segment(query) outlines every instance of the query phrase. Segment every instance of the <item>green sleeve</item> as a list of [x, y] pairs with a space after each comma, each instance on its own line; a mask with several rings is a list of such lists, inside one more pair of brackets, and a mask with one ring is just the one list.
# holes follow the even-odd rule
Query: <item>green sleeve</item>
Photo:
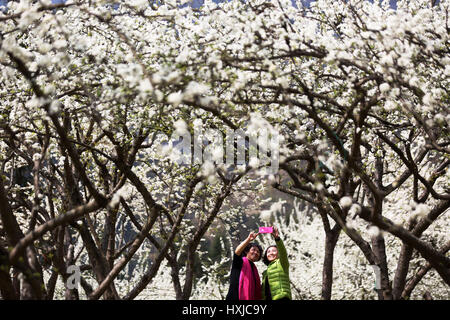
[[282, 266], [285, 271], [288, 271], [289, 265], [287, 253], [286, 249], [282, 240], [281, 239], [277, 239], [279, 240], [276, 240], [276, 243], [278, 251], [279, 258]]

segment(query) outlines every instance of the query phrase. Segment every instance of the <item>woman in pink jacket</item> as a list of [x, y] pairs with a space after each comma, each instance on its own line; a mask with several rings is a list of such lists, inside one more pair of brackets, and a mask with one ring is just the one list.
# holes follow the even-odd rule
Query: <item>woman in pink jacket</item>
[[261, 300], [261, 283], [258, 271], [254, 262], [260, 261], [263, 251], [260, 245], [256, 243], [252, 243], [260, 233], [251, 232], [247, 238], [235, 249], [230, 277], [230, 285], [226, 300]]

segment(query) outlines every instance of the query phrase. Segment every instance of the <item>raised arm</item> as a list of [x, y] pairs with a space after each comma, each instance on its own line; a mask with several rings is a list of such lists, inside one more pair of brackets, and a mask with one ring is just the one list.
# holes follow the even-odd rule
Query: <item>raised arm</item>
[[239, 256], [241, 256], [241, 255], [246, 247], [251, 241], [255, 240], [259, 233], [250, 232], [249, 236], [241, 243], [239, 244], [235, 250], [235, 254]]
[[278, 228], [274, 227], [274, 231], [272, 234], [272, 235], [275, 239], [278, 252], [278, 257], [280, 260], [282, 267], [287, 271], [289, 267], [289, 264], [287, 252], [283, 242], [279, 236]]

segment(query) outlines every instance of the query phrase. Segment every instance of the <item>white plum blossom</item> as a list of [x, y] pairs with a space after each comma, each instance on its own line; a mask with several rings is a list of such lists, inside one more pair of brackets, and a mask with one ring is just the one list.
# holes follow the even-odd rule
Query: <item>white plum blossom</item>
[[54, 115], [60, 112], [62, 104], [59, 100], [53, 100], [50, 104], [48, 111], [48, 112], [50, 115]]
[[386, 83], [382, 83], [380, 86], [380, 91], [383, 93], [385, 93], [389, 91], [391, 87], [390, 86], [389, 84], [385, 82]]
[[182, 135], [186, 134], [188, 131], [188, 126], [186, 122], [182, 119], [178, 119], [174, 124], [174, 127], [177, 134]]
[[176, 107], [177, 106], [182, 102], [183, 98], [183, 94], [180, 92], [174, 92], [170, 94], [169, 94], [167, 98], [167, 102], [170, 103]]
[[190, 99], [190, 100], [196, 95], [201, 95], [207, 93], [209, 87], [204, 84], [199, 83], [195, 81], [191, 81], [187, 86], [184, 92], [184, 93], [183, 97], [186, 99]]
[[214, 164], [210, 161], [205, 161], [207, 162], [203, 163], [201, 170], [201, 174], [206, 177], [207, 177], [211, 176], [215, 174], [215, 168]]
[[146, 79], [141, 80], [139, 86], [139, 90], [142, 92], [151, 92], [153, 89], [153, 87], [149, 79], [146, 78]]
[[374, 226], [370, 226], [368, 229], [368, 234], [372, 237], [378, 237], [376, 236], [380, 235], [380, 229], [378, 227]]
[[430, 210], [427, 204], [423, 203], [418, 203], [414, 211], [414, 214], [418, 216], [423, 218], [424, 217], [428, 214]]
[[351, 206], [353, 202], [352, 198], [348, 196], [344, 196], [346, 197], [341, 198], [339, 202], [340, 204], [343, 208], [347, 208]]

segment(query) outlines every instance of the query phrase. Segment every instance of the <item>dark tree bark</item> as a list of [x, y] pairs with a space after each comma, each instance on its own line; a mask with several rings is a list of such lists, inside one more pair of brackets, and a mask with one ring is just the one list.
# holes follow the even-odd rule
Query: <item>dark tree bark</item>
[[330, 230], [326, 231], [325, 249], [325, 253], [323, 265], [322, 280], [322, 300], [330, 300], [332, 293], [333, 275], [333, 271], [334, 251], [341, 231], [341, 227], [337, 224]]
[[[23, 250], [18, 254], [17, 258], [20, 257], [21, 261], [11, 261], [11, 255], [6, 263], [11, 264], [23, 271], [27, 271], [24, 274], [26, 280], [22, 285], [20, 297], [22, 299], [44, 299], [46, 294], [45, 289], [43, 285], [42, 270], [35, 256], [35, 251], [30, 248], [27, 250]], [[3, 177], [1, 175], [0, 180], [0, 216], [4, 230], [6, 234], [8, 245], [12, 247], [16, 246], [24, 236], [15, 218], [11, 207], [7, 197], [4, 185]]]
[[371, 238], [373, 250], [378, 259], [378, 264], [380, 272], [380, 282], [381, 288], [378, 292], [379, 298], [381, 300], [392, 300], [392, 289], [389, 277], [386, 252], [384, 237], [380, 234]]
[[[418, 272], [407, 282], [401, 295], [402, 300], [403, 299], [409, 299], [411, 295], [412, 292], [423, 278], [432, 268], [431, 264], [428, 262], [423, 266], [422, 266]], [[450, 249], [450, 240], [442, 249], [440, 252], [444, 254], [446, 254]]]
[[20, 298], [16, 291], [12, 280], [9, 274], [10, 268], [8, 260], [8, 252], [4, 248], [0, 246], [0, 293], [2, 299], [11, 300], [16, 300]]

